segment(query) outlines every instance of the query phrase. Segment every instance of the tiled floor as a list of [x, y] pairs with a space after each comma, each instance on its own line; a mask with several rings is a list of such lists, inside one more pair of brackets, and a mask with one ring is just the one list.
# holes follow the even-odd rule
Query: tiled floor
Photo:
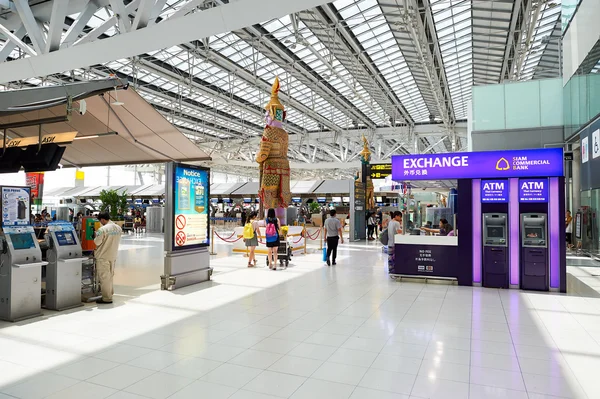
[[151, 248], [159, 242], [140, 240], [121, 250], [119, 274], [121, 295], [113, 306], [91, 306], [64, 313], [47, 313], [44, 318], [0, 326], [0, 399], [75, 398], [143, 399], [148, 398], [268, 399], [281, 398], [304, 399], [468, 399], [504, 398], [517, 399], [600, 398], [600, 299], [391, 281], [386, 274], [383, 256], [375, 245], [354, 244], [343, 246], [337, 267], [324, 267], [317, 254], [293, 258], [293, 268], [274, 272], [264, 268], [246, 269], [243, 257], [222, 257], [212, 260], [216, 270], [212, 282], [171, 292], [155, 291], [162, 249]]

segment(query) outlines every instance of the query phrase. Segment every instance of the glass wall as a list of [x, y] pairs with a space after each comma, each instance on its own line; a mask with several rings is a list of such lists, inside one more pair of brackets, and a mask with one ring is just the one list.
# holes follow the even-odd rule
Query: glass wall
[[577, 132], [585, 125], [596, 117], [600, 112], [600, 73], [592, 73], [585, 75], [574, 75], [563, 88], [564, 98], [564, 104], [563, 108], [565, 133], [565, 139]]
[[479, 86], [473, 87], [473, 131], [505, 130], [563, 126], [563, 83], [561, 78], [519, 82], [512, 82], [503, 84]]
[[564, 33], [568, 25], [572, 19], [576, 11], [578, 6], [581, 2], [581, 0], [562, 0], [561, 4], [562, 6], [561, 12], [562, 32]]

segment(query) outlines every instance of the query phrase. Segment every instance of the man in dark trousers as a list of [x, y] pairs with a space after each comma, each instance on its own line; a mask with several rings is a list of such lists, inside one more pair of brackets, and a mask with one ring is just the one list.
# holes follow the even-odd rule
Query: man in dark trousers
[[336, 211], [331, 209], [330, 213], [330, 217], [326, 220], [324, 225], [327, 242], [327, 265], [331, 267], [331, 264], [336, 265], [337, 251], [338, 244], [341, 238], [341, 243], [344, 244], [342, 226], [340, 221], [336, 216]]

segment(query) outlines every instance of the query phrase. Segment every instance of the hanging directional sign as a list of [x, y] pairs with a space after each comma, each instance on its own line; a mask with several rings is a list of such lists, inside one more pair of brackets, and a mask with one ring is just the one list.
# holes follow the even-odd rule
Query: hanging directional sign
[[392, 164], [390, 163], [385, 163], [383, 164], [371, 164], [370, 167], [370, 175], [371, 179], [384, 179], [392, 174]]

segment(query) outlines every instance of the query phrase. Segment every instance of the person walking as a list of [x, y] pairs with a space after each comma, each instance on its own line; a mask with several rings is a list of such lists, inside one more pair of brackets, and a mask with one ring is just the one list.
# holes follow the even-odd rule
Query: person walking
[[330, 211], [330, 217], [324, 222], [327, 244], [327, 266], [336, 265], [337, 251], [338, 244], [341, 239], [342, 245], [344, 242], [343, 237], [342, 226], [340, 221], [336, 216], [336, 212], [334, 209]]
[[268, 252], [267, 257], [269, 268], [272, 270], [277, 270], [277, 253], [279, 245], [279, 222], [276, 217], [275, 210], [272, 208], [267, 211], [266, 227], [265, 232], [266, 240], [266, 244]]
[[402, 234], [402, 212], [398, 211], [393, 212], [393, 218], [389, 222], [387, 226], [388, 234], [388, 244], [387, 248], [388, 252], [388, 270], [391, 274], [394, 270], [395, 266], [395, 234]]
[[[257, 220], [257, 212], [252, 212], [249, 216], [246, 226], [244, 228], [244, 238], [245, 244], [249, 252], [248, 267], [256, 267], [257, 262], [256, 259], [255, 251], [258, 244], [258, 237], [260, 234], [259, 226]], [[252, 231], [252, 238], [246, 238], [247, 234], [245, 233], [251, 229]]]
[[573, 218], [570, 211], [568, 209], [566, 212], [566, 234], [567, 248], [570, 249], [573, 247], [572, 237], [573, 229]]
[[371, 211], [368, 215], [367, 222], [367, 232], [368, 240], [371, 241], [375, 240], [374, 235], [376, 227], [376, 223], [374, 215]]
[[96, 262], [96, 268], [101, 286], [102, 298], [97, 300], [96, 303], [101, 304], [111, 304], [113, 301], [113, 281], [115, 264], [121, 239], [122, 229], [117, 225], [111, 221], [108, 213], [99, 213], [98, 219], [102, 226], [95, 232], [94, 242], [96, 246], [94, 254]]

